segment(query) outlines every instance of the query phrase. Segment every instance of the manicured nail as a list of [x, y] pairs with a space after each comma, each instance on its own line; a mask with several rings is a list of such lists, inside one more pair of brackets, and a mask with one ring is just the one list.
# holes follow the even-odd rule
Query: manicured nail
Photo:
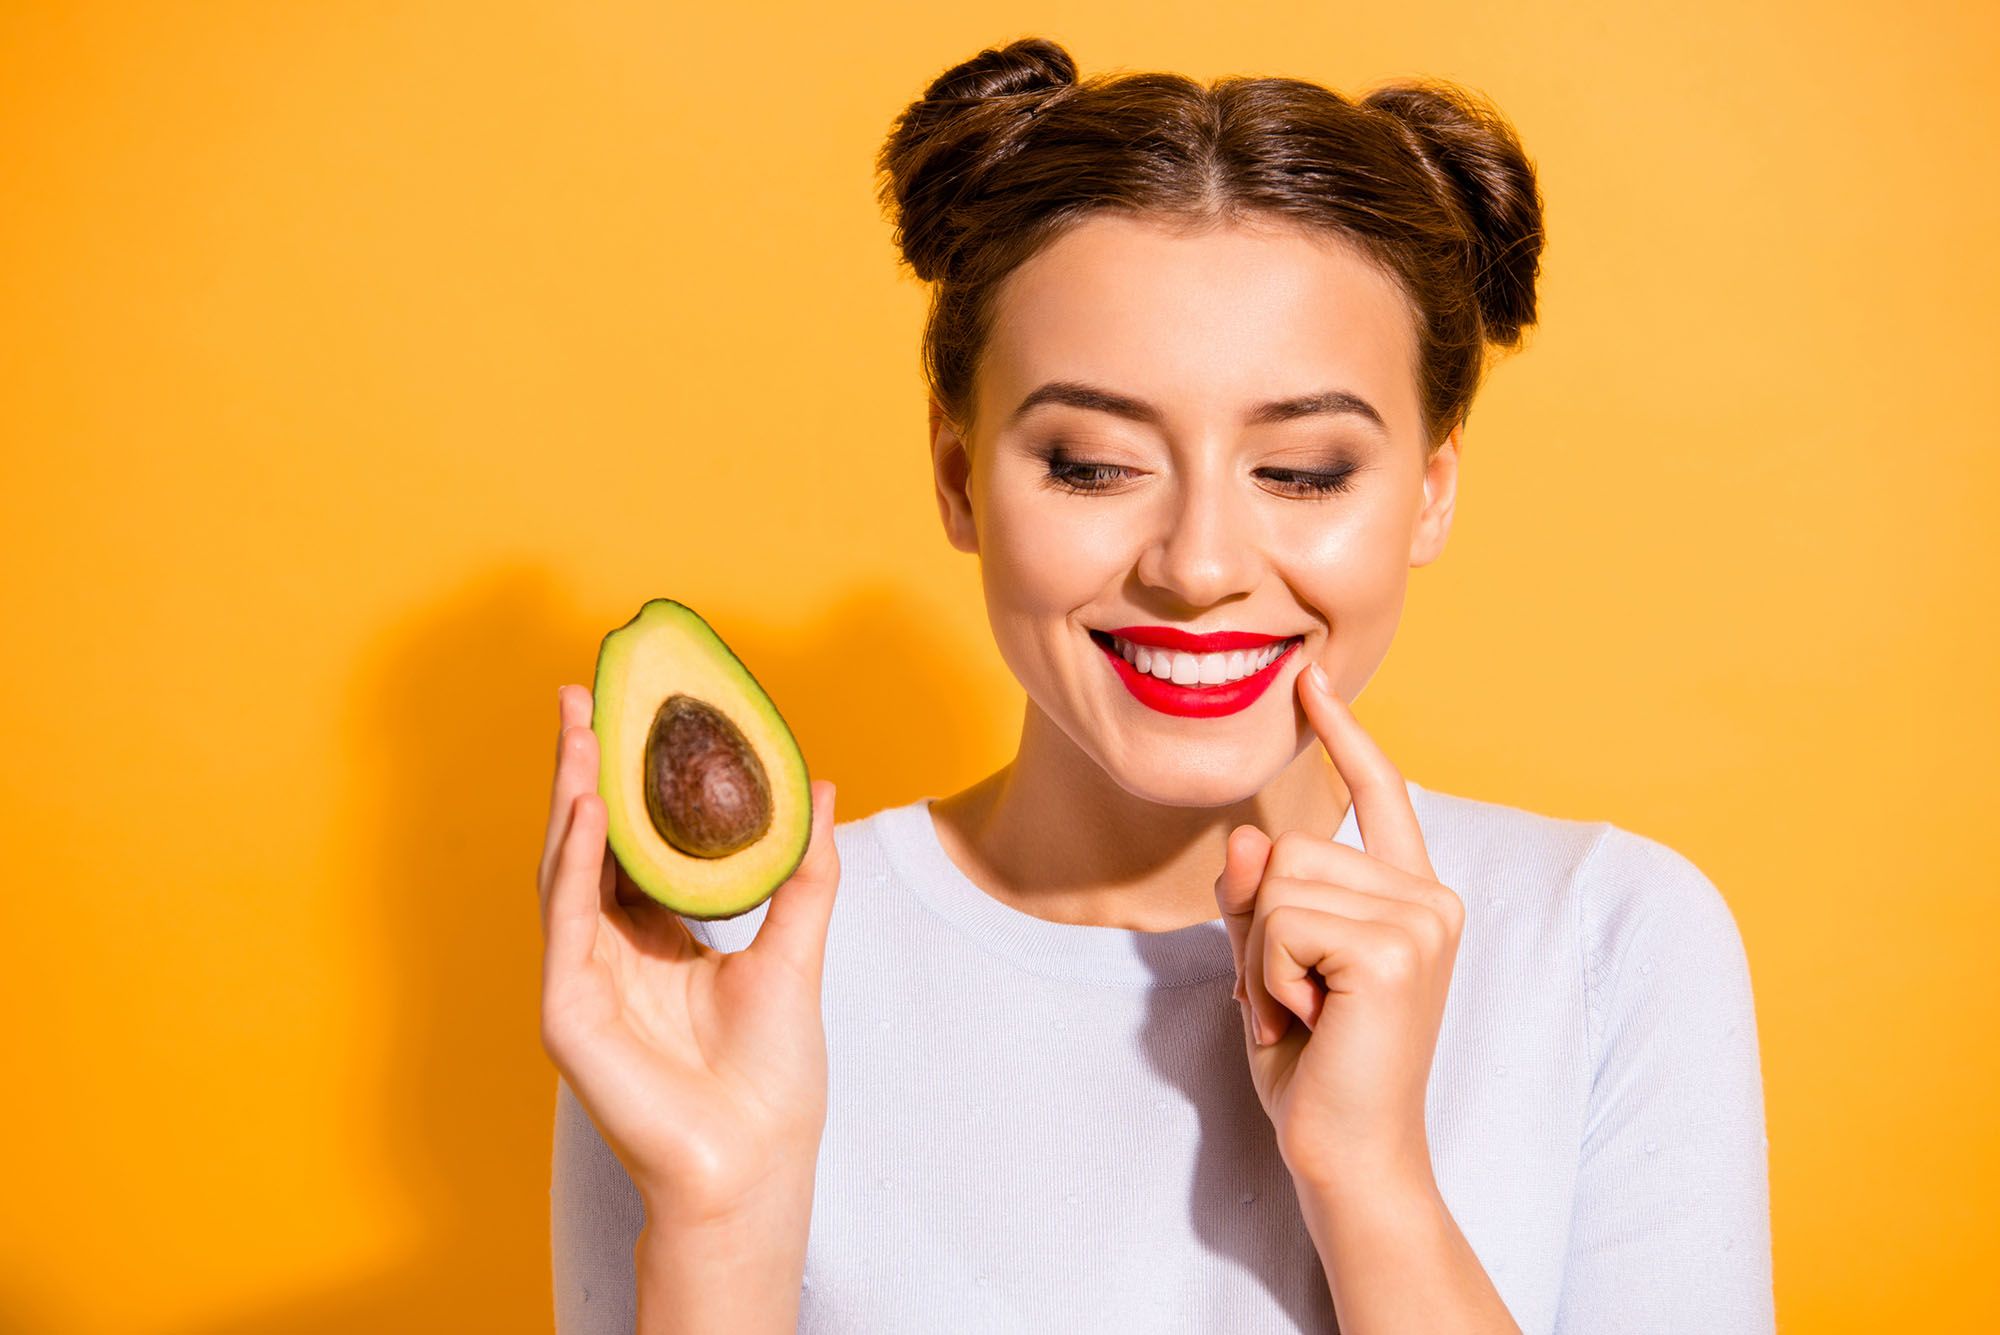
[[1308, 667], [1307, 674], [1313, 686], [1323, 693], [1331, 694], [1327, 676], [1323, 668], [1317, 663], [1313, 663]]

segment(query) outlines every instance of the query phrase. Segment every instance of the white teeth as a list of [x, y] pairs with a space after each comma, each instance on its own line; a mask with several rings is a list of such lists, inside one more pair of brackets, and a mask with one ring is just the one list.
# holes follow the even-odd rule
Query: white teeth
[[1114, 647], [1138, 671], [1185, 686], [1226, 684], [1254, 674], [1265, 667], [1290, 644], [1290, 640], [1277, 641], [1253, 650], [1238, 650], [1199, 655], [1132, 643], [1113, 636]]

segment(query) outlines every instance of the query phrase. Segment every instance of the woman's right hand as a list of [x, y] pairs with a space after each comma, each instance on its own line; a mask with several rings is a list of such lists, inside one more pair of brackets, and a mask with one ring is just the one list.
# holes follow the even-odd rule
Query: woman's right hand
[[769, 1193], [795, 1194], [801, 1173], [809, 1181], [825, 1122], [828, 1059], [820, 1007], [826, 932], [841, 870], [832, 834], [834, 785], [824, 779], [811, 782], [812, 822], [808, 849], [794, 874], [774, 892], [755, 940], [737, 952], [721, 952], [696, 940], [677, 915], [633, 886], [608, 848], [590, 689], [568, 684], [559, 689], [560, 731], [548, 829], [539, 875], [544, 941], [541, 1029], [543, 1046], [624, 1166], [652, 1214], [698, 1223], [752, 1213]]

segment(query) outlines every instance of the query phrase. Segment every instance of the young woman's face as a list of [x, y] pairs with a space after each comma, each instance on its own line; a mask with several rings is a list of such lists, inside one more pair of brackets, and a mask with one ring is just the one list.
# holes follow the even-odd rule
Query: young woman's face
[[[1320, 661], [1342, 696], [1352, 701], [1386, 654], [1401, 613], [1409, 568], [1435, 558], [1449, 529], [1458, 435], [1428, 458], [1420, 425], [1411, 313], [1395, 282], [1344, 245], [1288, 229], [1231, 227], [1187, 237], [1124, 215], [1099, 214], [1077, 225], [1009, 276], [978, 378], [978, 419], [965, 443], [933, 412], [933, 453], [941, 508], [954, 546], [979, 555], [990, 621], [1001, 653], [1039, 709], [1129, 793], [1168, 805], [1226, 805], [1259, 792], [1313, 741], [1293, 684], [1307, 661]], [[1137, 626], [1303, 637], [1258, 699], [1234, 712], [1195, 717], [1145, 702], [1091, 632]], [[1263, 404], [1337, 394], [1329, 411], [1258, 414]]]

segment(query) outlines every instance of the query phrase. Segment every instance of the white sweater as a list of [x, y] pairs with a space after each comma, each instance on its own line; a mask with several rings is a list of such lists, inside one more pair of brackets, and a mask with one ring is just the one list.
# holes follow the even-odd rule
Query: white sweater
[[[988, 897], [944, 853], [925, 798], [835, 827], [843, 874], [829, 928], [822, 998], [831, 1074], [797, 1329], [846, 1335], [963, 1332], [1336, 1332], [1328, 1285], [1247, 1070], [1228, 934], [1218, 919], [1163, 933], [1047, 922]], [[1525, 1335], [1767, 1335], [1775, 1329], [1762, 1083], [1751, 981], [1735, 919], [1717, 888], [1679, 852], [1606, 822], [1566, 821], [1407, 784], [1437, 878], [1459, 894], [1468, 910], [1429, 1081], [1425, 1124], [1442, 1198]], [[551, 1196], [555, 1317], [560, 1335], [628, 1335], [635, 1322], [633, 1253], [644, 1211], [633, 1184], [565, 1083], [558, 1079]], [[740, 950], [763, 920], [763, 905], [734, 919], [688, 926], [718, 950]], [[1335, 839], [1361, 847], [1351, 809]]]

